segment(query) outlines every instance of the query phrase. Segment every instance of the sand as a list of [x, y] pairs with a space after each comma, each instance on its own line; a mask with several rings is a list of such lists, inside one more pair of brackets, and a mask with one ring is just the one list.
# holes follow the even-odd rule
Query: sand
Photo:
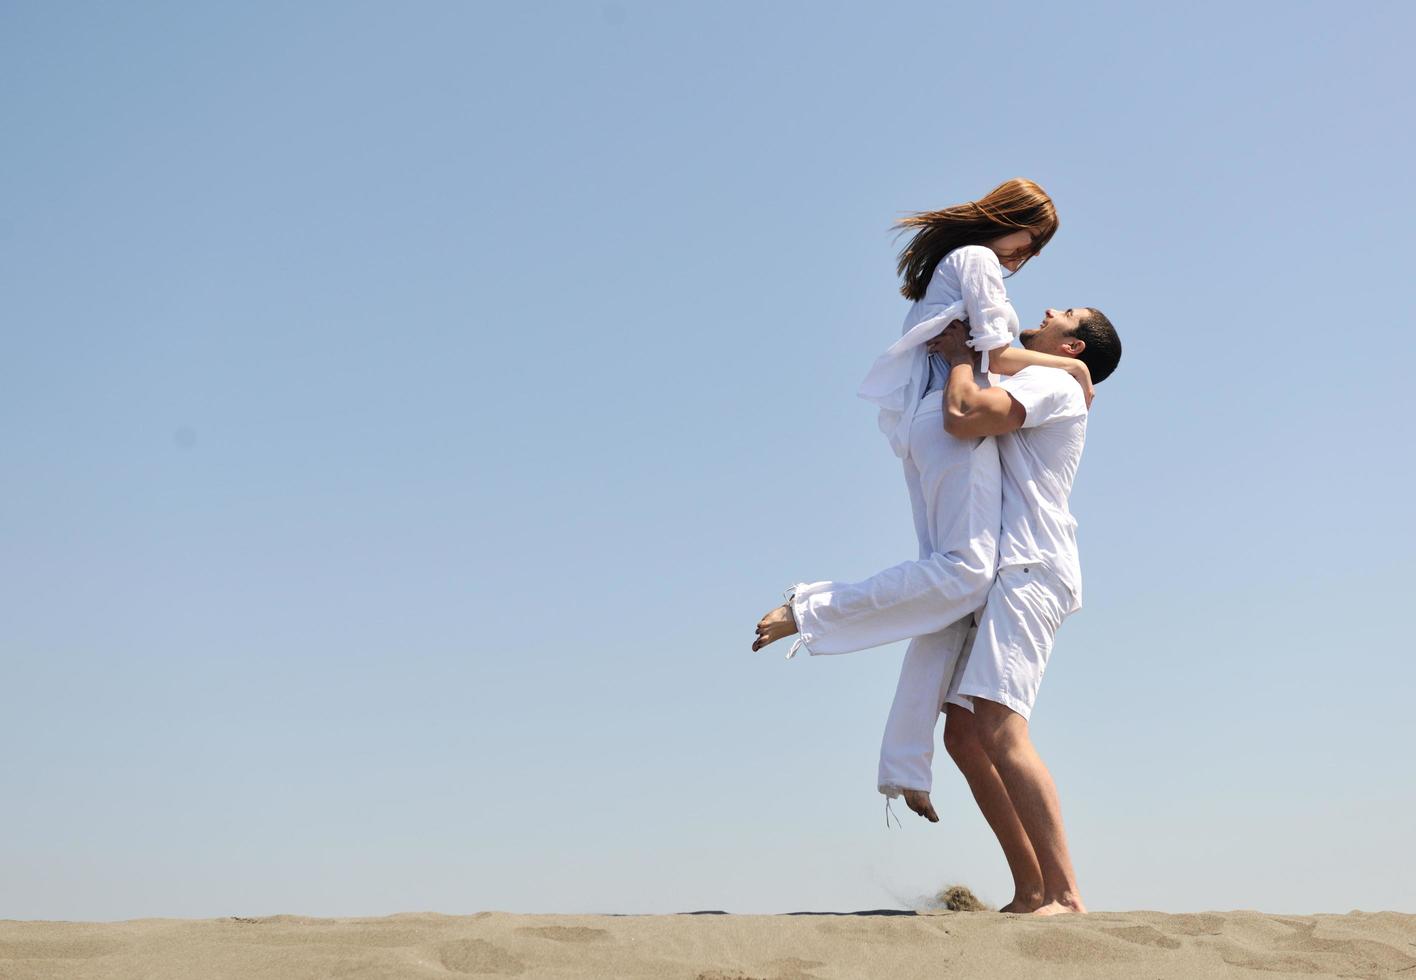
[[983, 912], [881, 913], [856, 914], [618, 916], [483, 914], [468, 916], [413, 914], [361, 919], [322, 919], [285, 916], [212, 920], [142, 920], [113, 923], [0, 921], [0, 978], [195, 980], [303, 980], [307, 978], [457, 978], [461, 977], [650, 978], [657, 980], [785, 980], [936, 977], [997, 978], [1172, 978], [1399, 977], [1416, 978], [1416, 916], [1389, 912], [1296, 916], [1241, 912], [1182, 914], [1127, 912], [1041, 920]]

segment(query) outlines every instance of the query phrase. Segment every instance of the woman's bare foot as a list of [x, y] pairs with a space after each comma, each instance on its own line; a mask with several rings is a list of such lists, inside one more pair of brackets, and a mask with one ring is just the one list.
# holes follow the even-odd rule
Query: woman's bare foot
[[775, 641], [797, 633], [798, 629], [789, 604], [783, 604], [762, 617], [756, 627], [756, 638], [752, 646], [754, 652]]
[[939, 819], [932, 805], [929, 793], [923, 790], [905, 789], [902, 794], [906, 806], [913, 812], [925, 818], [932, 823], [938, 823]]

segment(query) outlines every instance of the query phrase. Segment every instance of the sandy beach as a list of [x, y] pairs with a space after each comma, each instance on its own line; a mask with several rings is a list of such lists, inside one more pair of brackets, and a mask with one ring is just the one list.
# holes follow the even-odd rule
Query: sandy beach
[[1103, 912], [1048, 920], [974, 912], [818, 914], [751, 916], [710, 913], [654, 916], [476, 914], [469, 916], [405, 914], [381, 918], [324, 919], [287, 916], [209, 920], [140, 920], [110, 923], [0, 921], [0, 978], [63, 978], [67, 980], [218, 980], [304, 980], [308, 978], [444, 978], [461, 976], [575, 978], [677, 978], [685, 980], [828, 980], [869, 977], [1102, 978], [1194, 980], [1209, 977], [1361, 977], [1416, 976], [1416, 916], [1387, 912], [1294, 916], [1240, 911], [1216, 913]]

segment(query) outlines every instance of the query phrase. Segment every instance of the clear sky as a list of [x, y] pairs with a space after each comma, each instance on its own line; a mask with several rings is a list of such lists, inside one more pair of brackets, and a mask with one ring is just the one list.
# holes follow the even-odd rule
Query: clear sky
[[1126, 342], [1121, 370], [1100, 387], [1073, 506], [1079, 520], [1087, 606], [1062, 629], [1032, 726], [1059, 783], [1085, 900], [1095, 909], [1416, 910], [1413, 608], [1412, 247], [1411, 5], [1398, 3], [998, 4], [624, 3], [5, 3], [0, 9], [0, 664], [0, 917], [97, 919], [280, 913], [857, 909], [896, 905], [957, 880], [997, 903], [1010, 897], [1005, 865], [957, 774], [936, 759], [937, 824], [885, 830], [874, 761], [903, 645], [832, 659], [749, 652], [753, 624], [794, 581], [859, 578], [915, 552], [904, 481], [855, 385], [902, 323], [889, 224], [903, 213], [969, 200], [1013, 175], [1039, 180], [1059, 205], [1061, 231], [1008, 286], [1025, 325], [1050, 305], [1104, 308]]

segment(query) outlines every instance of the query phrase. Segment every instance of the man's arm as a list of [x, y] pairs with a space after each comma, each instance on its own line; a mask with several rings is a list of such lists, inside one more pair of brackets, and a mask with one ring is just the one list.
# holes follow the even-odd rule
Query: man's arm
[[980, 388], [975, 382], [972, 356], [966, 353], [955, 353], [950, 356], [951, 367], [945, 397], [945, 429], [949, 434], [962, 438], [973, 438], [998, 435], [1020, 429], [1026, 421], [1026, 412], [1022, 404], [1001, 387]]

